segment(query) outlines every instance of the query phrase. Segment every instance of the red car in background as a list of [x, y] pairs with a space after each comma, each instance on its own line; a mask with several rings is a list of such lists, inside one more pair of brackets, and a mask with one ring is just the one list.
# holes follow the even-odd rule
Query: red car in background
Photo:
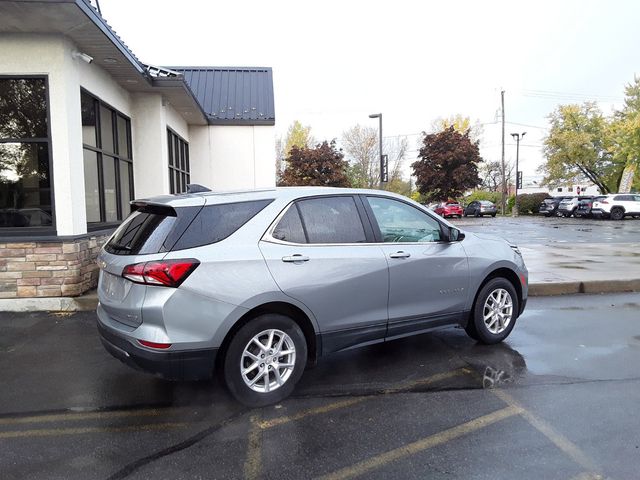
[[463, 215], [463, 208], [458, 202], [443, 202], [437, 205], [434, 210], [435, 213], [445, 218], [450, 217], [457, 217], [461, 218]]

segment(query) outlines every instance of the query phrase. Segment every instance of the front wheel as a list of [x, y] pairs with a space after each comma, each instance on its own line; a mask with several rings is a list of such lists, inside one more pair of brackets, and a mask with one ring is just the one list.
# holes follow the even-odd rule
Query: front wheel
[[622, 208], [616, 207], [611, 210], [610, 214], [610, 218], [614, 220], [622, 220], [624, 217], [624, 211]]
[[302, 330], [291, 318], [277, 314], [266, 314], [257, 317], [238, 330], [231, 340], [224, 358], [224, 379], [231, 393], [240, 402], [250, 407], [260, 407], [279, 402], [290, 395], [303, 372], [307, 361], [307, 344]]
[[519, 307], [517, 294], [511, 282], [504, 278], [499, 277], [492, 279], [484, 285], [478, 294], [469, 323], [466, 330], [471, 337], [485, 344], [494, 344], [503, 341], [511, 332], [515, 324]]

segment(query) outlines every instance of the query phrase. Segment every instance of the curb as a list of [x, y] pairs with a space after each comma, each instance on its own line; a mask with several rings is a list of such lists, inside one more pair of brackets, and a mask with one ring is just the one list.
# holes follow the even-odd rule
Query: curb
[[97, 309], [98, 300], [96, 291], [93, 290], [79, 297], [56, 297], [34, 298], [10, 299], [0, 299], [0, 312], [37, 312], [41, 311], [64, 312], [91, 311]]
[[529, 284], [529, 296], [554, 296], [583, 293], [590, 294], [619, 293], [636, 292], [640, 291], [640, 279], [629, 279], [627, 280], [600, 280], [578, 281], [563, 282], [543, 283], [533, 283]]

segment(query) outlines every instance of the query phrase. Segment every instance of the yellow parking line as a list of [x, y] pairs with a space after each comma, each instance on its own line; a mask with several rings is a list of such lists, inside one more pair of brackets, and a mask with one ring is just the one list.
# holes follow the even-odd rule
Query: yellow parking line
[[510, 406], [427, 437], [417, 441], [386, 452], [319, 478], [323, 480], [339, 480], [357, 477], [384, 466], [392, 462], [437, 446], [478, 430], [505, 419], [522, 413], [522, 409], [514, 406]]
[[72, 435], [94, 433], [116, 433], [136, 431], [144, 431], [163, 430], [186, 427], [187, 423], [160, 423], [158, 424], [134, 425], [119, 427], [96, 427], [74, 428], [42, 429], [36, 429], [17, 431], [8, 431], [0, 432], [0, 439], [28, 437], [38, 437], [53, 436]]
[[176, 410], [173, 408], [165, 409], [152, 409], [130, 410], [105, 411], [83, 412], [70, 412], [55, 414], [49, 414], [20, 417], [12, 417], [0, 418], [0, 425], [9, 425], [35, 423], [46, 423], [60, 421], [69, 421], [86, 420], [108, 418], [135, 417], [157, 416]]
[[492, 390], [492, 393], [512, 407], [521, 409], [521, 416], [530, 424], [540, 432], [575, 462], [587, 471], [598, 471], [599, 469], [591, 459], [576, 445], [564, 436], [558, 432], [549, 424], [524, 408], [509, 394], [503, 390]]
[[350, 406], [359, 403], [368, 398], [369, 397], [358, 397], [332, 403], [319, 407], [313, 408], [299, 412], [290, 416], [285, 416], [279, 417], [269, 420], [259, 421], [258, 426], [262, 429], [267, 429], [287, 423], [299, 420], [306, 417], [325, 413]]
[[[318, 407], [305, 410], [289, 416], [284, 416], [258, 422], [259, 427], [263, 429], [269, 429], [287, 423], [300, 420], [307, 417], [325, 413], [354, 405], [369, 399], [379, 397], [373, 396], [362, 396], [339, 401]], [[456, 370], [437, 374], [428, 377], [403, 384], [397, 387], [393, 387], [384, 391], [385, 394], [398, 393], [418, 386], [422, 386], [465, 374], [469, 372], [466, 368]]]
[[247, 456], [244, 466], [244, 478], [248, 480], [254, 480], [260, 477], [262, 454], [262, 427], [261, 429], [258, 415], [250, 417], [250, 427], [248, 439]]

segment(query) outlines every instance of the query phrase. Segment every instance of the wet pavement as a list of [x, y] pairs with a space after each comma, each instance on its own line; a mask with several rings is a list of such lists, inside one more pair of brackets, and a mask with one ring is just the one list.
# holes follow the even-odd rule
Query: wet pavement
[[460, 219], [449, 219], [449, 221], [463, 229], [476, 233], [491, 233], [502, 237], [518, 245], [551, 245], [591, 243], [605, 244], [610, 243], [629, 243], [640, 242], [640, 220], [628, 217], [620, 221], [614, 221], [606, 219], [592, 219], [534, 216], [521, 216], [519, 217], [484, 217], [478, 218], [468, 217]]
[[554, 295], [583, 292], [591, 293], [602, 292], [640, 291], [640, 219], [626, 218], [620, 222], [610, 220], [531, 216], [522, 216], [517, 218], [509, 217], [452, 219], [453, 223], [463, 229], [476, 233], [500, 236], [519, 246], [529, 272], [529, 283], [533, 285], [531, 295]]
[[322, 360], [316, 368], [306, 371], [292, 398], [275, 406], [250, 410], [235, 403], [217, 382], [166, 382], [126, 368], [104, 351], [97, 336], [92, 312], [61, 316], [46, 314], [0, 314], [0, 479], [235, 478], [341, 478], [605, 479], [636, 479], [640, 466], [640, 294], [532, 298], [508, 341], [498, 346], [479, 346], [458, 329], [451, 329], [335, 354]]

